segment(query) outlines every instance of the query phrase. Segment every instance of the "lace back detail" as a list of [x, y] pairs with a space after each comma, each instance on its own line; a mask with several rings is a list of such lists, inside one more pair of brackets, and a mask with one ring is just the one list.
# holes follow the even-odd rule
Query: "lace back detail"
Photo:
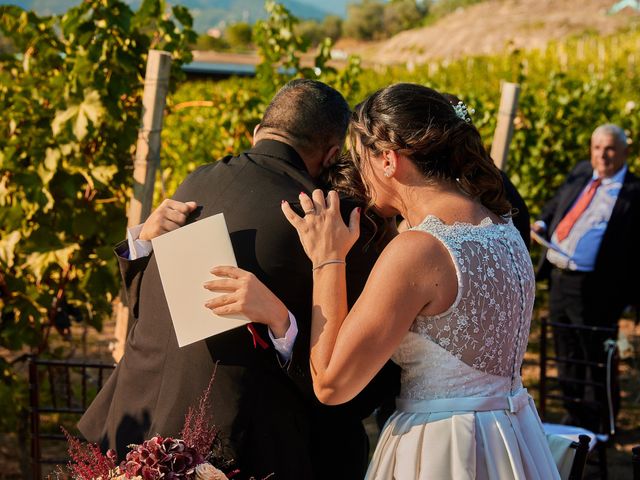
[[510, 220], [508, 224], [494, 224], [488, 216], [478, 225], [463, 223], [447, 225], [434, 216], [429, 216], [419, 225], [411, 229], [427, 232], [442, 242], [451, 255], [457, 272], [458, 292], [456, 299], [448, 310], [436, 316], [419, 316], [411, 327], [412, 331], [426, 337], [472, 368], [484, 373], [511, 378], [511, 389], [519, 383], [519, 371], [526, 348], [535, 293], [534, 272], [526, 246]]

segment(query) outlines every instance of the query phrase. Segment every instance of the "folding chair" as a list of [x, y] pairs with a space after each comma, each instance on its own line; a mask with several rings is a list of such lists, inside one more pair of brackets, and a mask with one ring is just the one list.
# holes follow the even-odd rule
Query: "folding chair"
[[589, 453], [590, 437], [587, 435], [579, 435], [579, 439], [578, 442], [572, 442], [571, 448], [575, 449], [575, 453], [571, 469], [567, 480], [582, 480], [588, 453]]
[[[607, 340], [603, 346], [606, 350], [607, 362], [599, 362], [557, 357], [555, 354], [549, 355], [549, 347], [550, 327], [572, 329], [605, 335], [609, 334], [613, 337], [618, 331], [614, 328], [587, 326], [579, 326], [549, 322], [544, 316], [541, 320], [540, 355], [540, 401], [539, 409], [545, 432], [548, 436], [557, 435], [579, 442], [580, 435], [586, 435], [590, 437], [587, 459], [587, 465], [594, 465], [598, 467], [601, 479], [606, 480], [608, 475], [607, 470], [607, 448], [611, 438], [615, 433], [615, 424], [612, 381], [617, 359], [617, 346], [614, 339]], [[567, 403], [573, 403], [593, 406], [606, 414], [607, 425], [601, 425], [598, 431], [592, 431], [576, 426], [551, 423], [547, 423], [547, 403], [551, 400]], [[560, 378], [550, 375], [550, 366], [557, 366], [562, 363], [567, 364], [573, 363], [600, 370], [605, 373], [603, 382], [570, 378]], [[566, 384], [579, 384], [599, 389], [605, 393], [606, 401], [600, 402], [565, 396], [561, 391], [560, 381]]]
[[[104, 384], [115, 365], [110, 364], [72, 360], [60, 360], [42, 359], [32, 355], [29, 359], [30, 425], [31, 437], [31, 471], [33, 480], [41, 480], [44, 472], [46, 476], [54, 471], [56, 465], [62, 466], [68, 462], [66, 456], [66, 439], [59, 426], [66, 424], [67, 429], [71, 429]], [[52, 465], [51, 471], [43, 472], [43, 465]]]

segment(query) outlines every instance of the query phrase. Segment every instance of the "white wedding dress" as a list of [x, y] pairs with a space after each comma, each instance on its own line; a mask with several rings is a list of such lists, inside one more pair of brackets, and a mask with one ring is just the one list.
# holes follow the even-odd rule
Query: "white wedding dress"
[[550, 451], [532, 399], [522, 386], [520, 370], [527, 344], [535, 291], [534, 273], [528, 252], [514, 224], [494, 224], [488, 217], [478, 225], [459, 223], [448, 225], [429, 215], [415, 230], [427, 232], [443, 243], [451, 255], [457, 272], [458, 294], [452, 306], [444, 313], [432, 317], [418, 316], [392, 358], [402, 368], [401, 393], [396, 403], [397, 409], [389, 419], [382, 431], [366, 477], [375, 480], [452, 479], [558, 479], [559, 475]]

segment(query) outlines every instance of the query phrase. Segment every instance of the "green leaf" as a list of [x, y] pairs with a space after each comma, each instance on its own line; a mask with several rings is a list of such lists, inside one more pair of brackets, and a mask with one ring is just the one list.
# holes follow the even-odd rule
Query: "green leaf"
[[97, 127], [104, 113], [104, 109], [98, 92], [94, 90], [87, 90], [85, 93], [85, 100], [79, 105], [77, 118], [73, 130], [74, 134], [78, 140], [82, 140], [86, 136], [88, 124], [89, 121]]
[[13, 231], [7, 235], [3, 235], [0, 241], [0, 260], [6, 268], [12, 268], [14, 264], [15, 253], [15, 248], [17, 244], [21, 238], [21, 233], [18, 231]]
[[43, 274], [48, 267], [55, 264], [61, 268], [66, 268], [69, 264], [70, 257], [75, 252], [81, 248], [78, 244], [73, 244], [61, 249], [48, 251], [40, 253], [33, 253], [27, 257], [25, 265], [34, 275], [38, 282], [42, 280]]
[[77, 115], [79, 109], [78, 105], [73, 105], [65, 110], [57, 112], [51, 125], [52, 132], [54, 137], [58, 135], [65, 124], [72, 118]]
[[189, 11], [185, 6], [177, 5], [172, 8], [172, 12], [175, 17], [181, 24], [190, 28], [193, 26], [193, 19]]
[[99, 93], [95, 90], [86, 89], [84, 101], [78, 105], [73, 105], [63, 111], [57, 113], [51, 125], [52, 130], [54, 137], [58, 135], [65, 124], [75, 117], [75, 121], [73, 125], [73, 133], [78, 140], [82, 140], [87, 134], [89, 121], [95, 125], [98, 126], [105, 111]]
[[37, 170], [38, 175], [41, 179], [43, 185], [47, 185], [53, 177], [56, 171], [58, 163], [60, 159], [61, 155], [58, 149], [47, 148], [45, 153], [45, 157], [42, 163], [38, 165]]
[[64, 234], [55, 231], [48, 225], [41, 223], [37, 228], [33, 230], [27, 238], [25, 238], [22, 248], [23, 252], [29, 254], [37, 252], [42, 253], [48, 252], [52, 250], [58, 250], [64, 248], [64, 244], [62, 240]]
[[156, 18], [162, 15], [162, 2], [158, 0], [143, 0], [141, 5], [137, 13], [137, 15], [141, 17]]
[[118, 167], [115, 165], [105, 165], [91, 168], [90, 171], [91, 176], [99, 182], [103, 184], [108, 185], [118, 171]]
[[22, 205], [18, 204], [15, 204], [10, 206], [0, 208], [0, 223], [4, 231], [8, 230], [9, 231], [15, 230], [21, 227], [25, 219], [25, 211]]
[[73, 220], [72, 229], [74, 234], [80, 236], [87, 238], [92, 236], [97, 230], [98, 226], [96, 222], [95, 214], [92, 211], [84, 210], [74, 216]]

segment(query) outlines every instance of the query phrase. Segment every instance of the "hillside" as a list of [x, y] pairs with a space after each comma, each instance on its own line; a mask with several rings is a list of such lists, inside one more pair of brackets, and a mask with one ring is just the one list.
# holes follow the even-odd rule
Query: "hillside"
[[430, 26], [403, 32], [385, 41], [370, 43], [359, 43], [348, 40], [339, 41], [337, 48], [351, 54], [358, 54], [369, 64], [425, 63], [432, 60], [451, 59], [472, 55], [496, 53], [512, 48], [526, 49], [541, 48], [551, 41], [589, 33], [607, 35], [633, 24], [640, 25], [640, 15], [628, 10], [610, 16], [606, 13], [616, 0], [489, 0], [482, 3], [458, 10]]

